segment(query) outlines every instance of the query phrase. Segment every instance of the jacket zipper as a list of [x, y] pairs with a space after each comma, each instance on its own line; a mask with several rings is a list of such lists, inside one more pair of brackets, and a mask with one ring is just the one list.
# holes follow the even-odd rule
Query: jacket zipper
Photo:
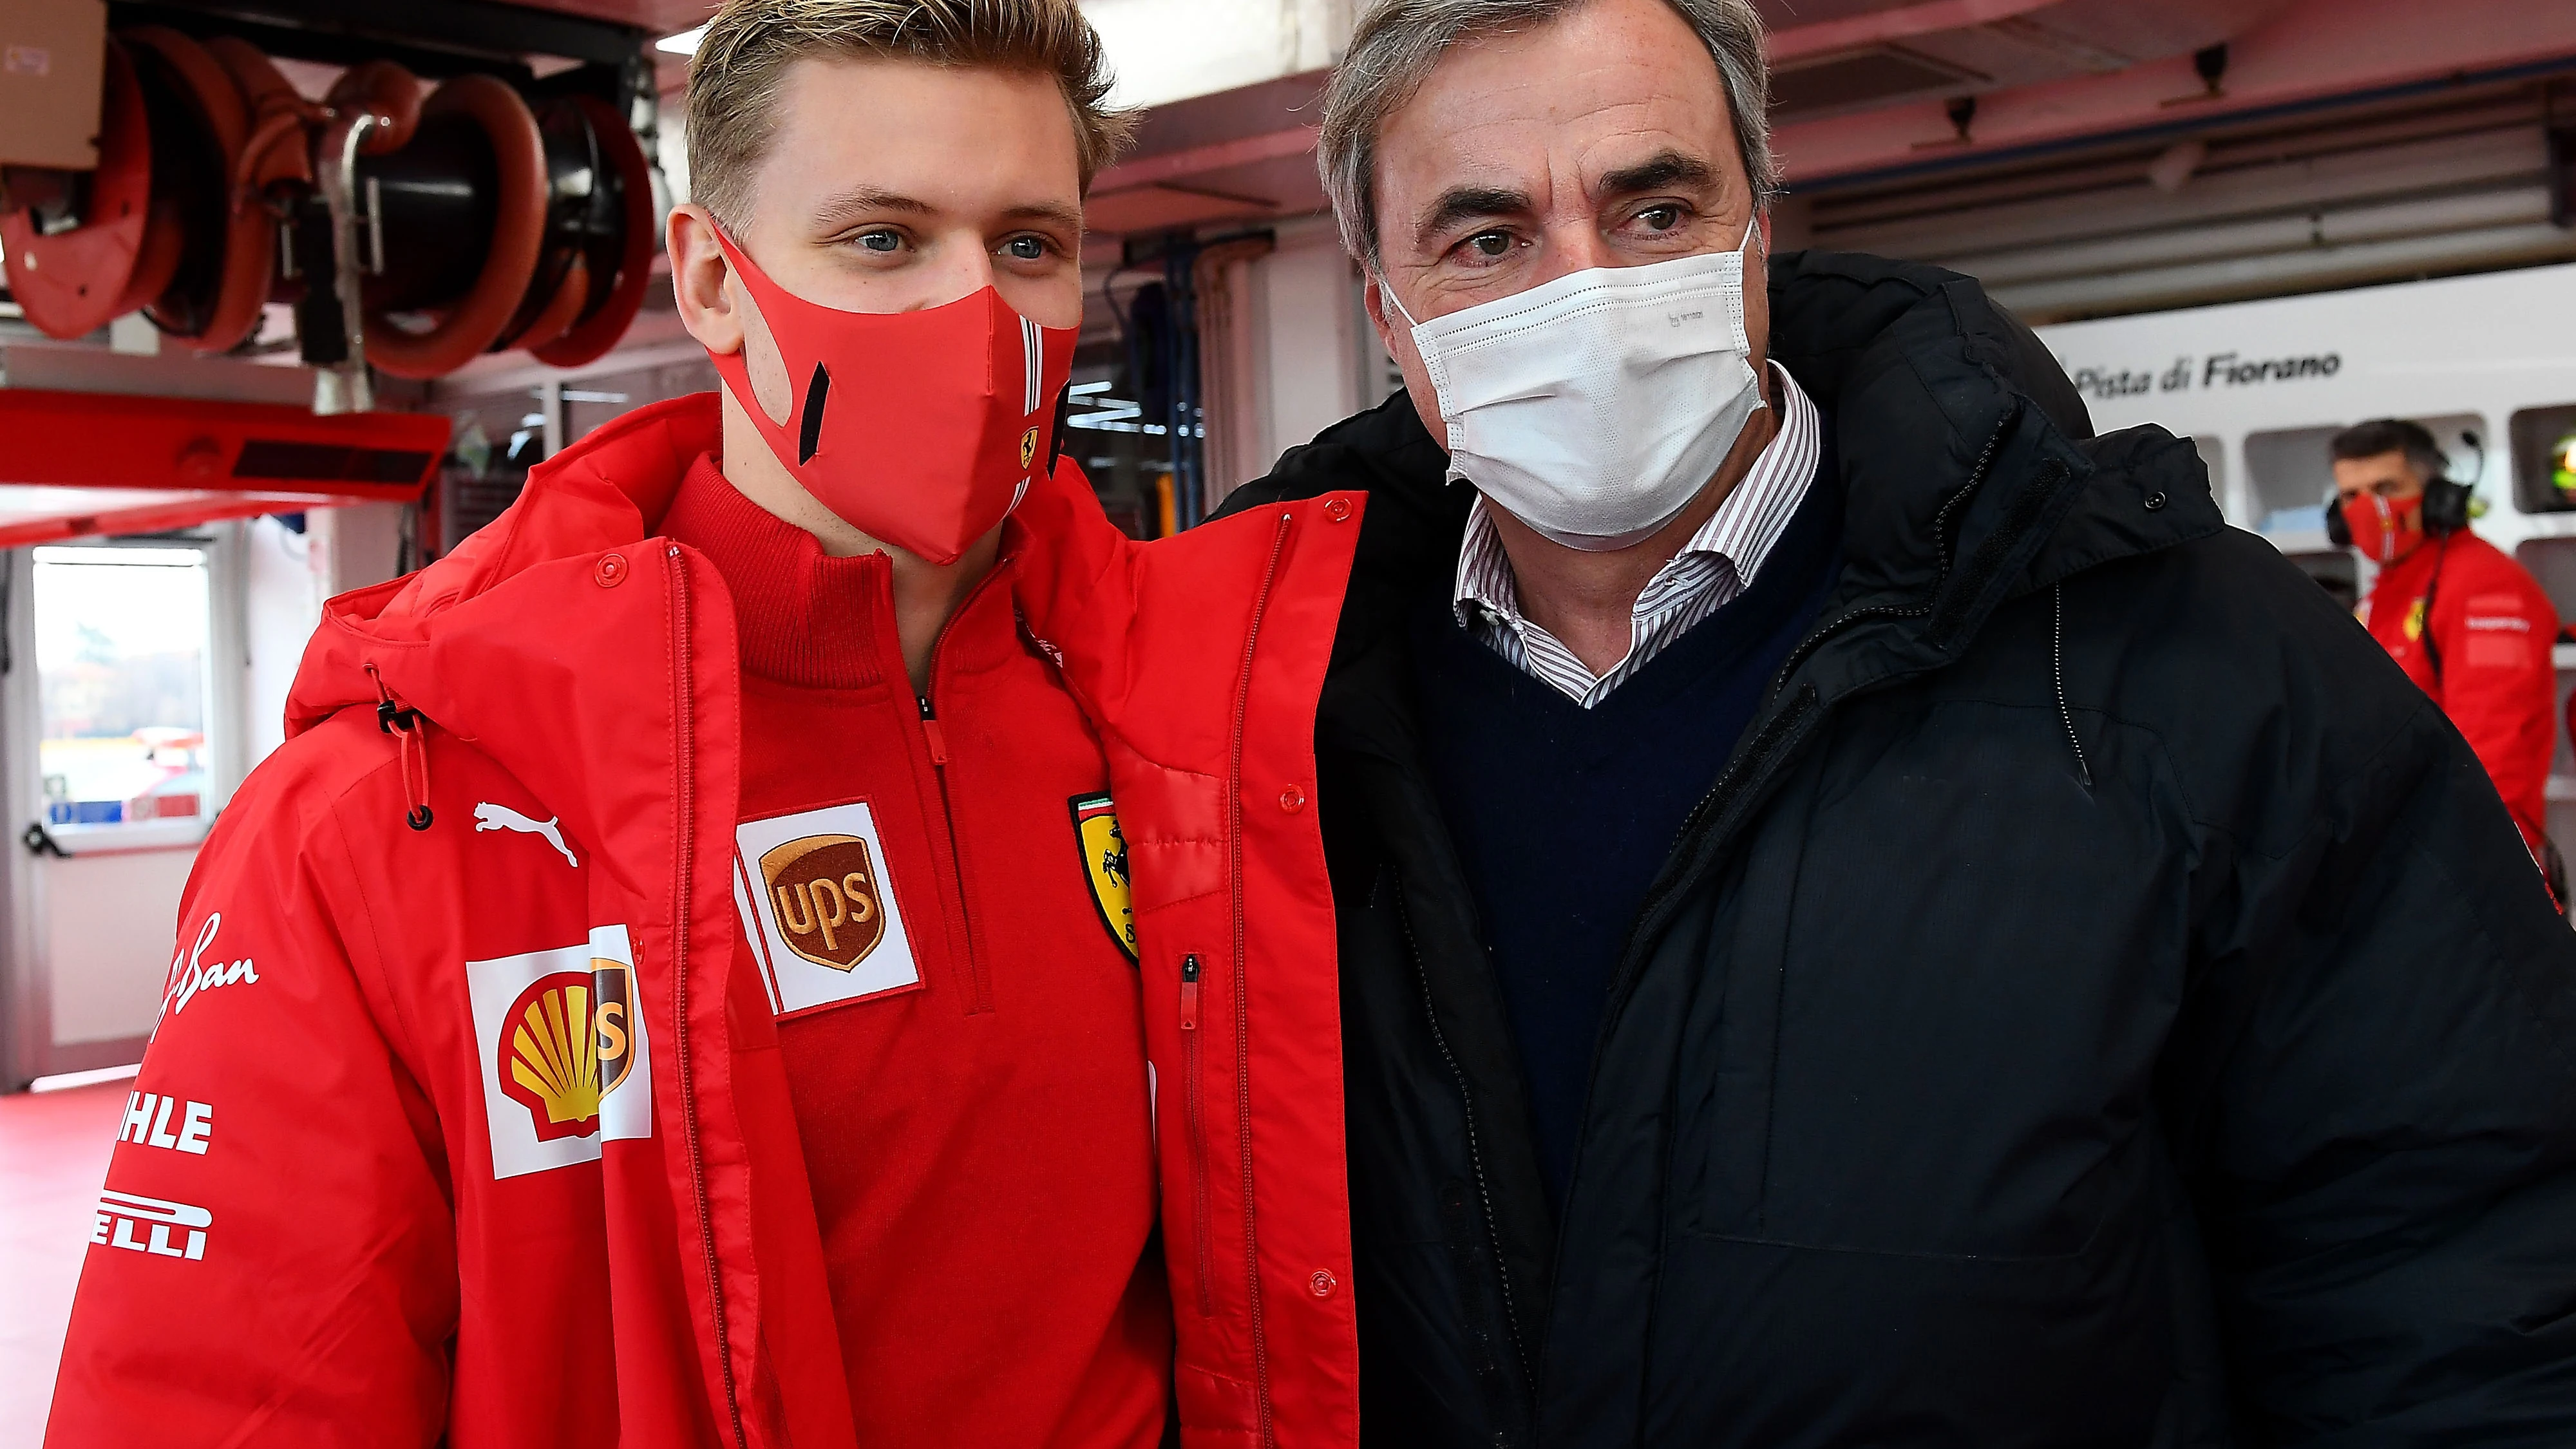
[[1420, 983], [1425, 1016], [1434, 1044], [1458, 1089], [1463, 1108], [1470, 1165], [1482, 1206], [1489, 1248], [1492, 1253], [1505, 1330], [1520, 1374], [1525, 1398], [1535, 1401], [1535, 1382], [1511, 1291], [1509, 1268], [1504, 1257], [1493, 1197], [1479, 1145], [1474, 1105], [1467, 1078], [1454, 1055], [1441, 1028], [1400, 878], [1394, 882], [1397, 918]]
[[1260, 1437], [1264, 1449], [1274, 1449], [1277, 1442], [1268, 1370], [1266, 1329], [1258, 1264], [1249, 1067], [1248, 980], [1246, 970], [1246, 911], [1243, 872], [1243, 762], [1246, 716], [1257, 640], [1294, 517], [1284, 510], [1279, 516], [1267, 565], [1255, 598], [1246, 637], [1231, 728], [1228, 788], [1230, 881], [1234, 942], [1233, 992], [1236, 1036], [1236, 1095], [1243, 1197], [1244, 1242]]
[[920, 726], [939, 794], [944, 840], [952, 885], [949, 924], [965, 962], [967, 1015], [986, 1014], [993, 1009], [988, 965], [978, 952], [965, 907], [965, 875], [947, 772], [949, 757], [929, 690], [937, 681], [940, 655], [953, 620], [971, 606], [1002, 568], [998, 563], [962, 597], [933, 642], [924, 692], [916, 696]]
[[714, 1239], [711, 1202], [707, 1189], [694, 1086], [694, 1061], [688, 1011], [688, 948], [694, 855], [694, 733], [689, 644], [691, 622], [686, 561], [677, 544], [666, 551], [671, 592], [672, 655], [677, 753], [674, 780], [678, 843], [672, 930], [675, 1062], [686, 1154], [705, 1258], [716, 1351], [725, 1401], [736, 1445], [748, 1447], [731, 1356], [723, 1285]]
[[[1851, 624], [1871, 620], [1929, 616], [1954, 563], [1947, 549], [1948, 529], [1953, 512], [1982, 487], [2006, 432], [2019, 415], [2017, 409], [2006, 416], [1991, 433], [1974, 466], [1968, 483], [1946, 500], [1932, 521], [1935, 535], [1945, 548], [1940, 569], [1923, 603], [1908, 605], [1883, 605], [1850, 611], [1812, 630], [1785, 659], [1765, 694], [1775, 698], [1794, 670], [1819, 647]], [[1676, 848], [1697, 824], [1697, 808], [1676, 837]], [[1713, 787], [1711, 797], [1720, 792]]]
[[[1821, 646], [1851, 626], [1869, 620], [1925, 617], [1930, 615], [1955, 562], [1946, 549], [1952, 513], [1982, 488], [2005, 435], [2020, 414], [2016, 408], [2000, 421], [1985, 443], [1966, 483], [1936, 512], [1932, 528], [1944, 547], [1941, 566], [1922, 603], [1874, 606], [1851, 610], [1811, 630], [1785, 658], [1766, 691], [1766, 698], [1776, 698], [1796, 669]], [[1731, 766], [1685, 818], [1668, 853], [1677, 853], [1704, 821], [1713, 803], [1729, 794], [1742, 765], [1749, 764], [1754, 751], [1748, 751], [1745, 758]], [[1669, 890], [1652, 895], [1639, 912], [1638, 923], [1668, 894]]]
[[[1751, 746], [1729, 763], [1709, 792], [1700, 799], [1684, 819], [1667, 858], [1681, 857], [1721, 804], [1763, 784], [1789, 748], [1801, 744], [1812, 730], [1811, 712], [1821, 707], [1812, 685], [1795, 702], [1764, 721]], [[1983, 447], [1968, 480], [1936, 513], [1932, 526], [1944, 552], [1936, 579], [1921, 604], [1875, 606], [1852, 610], [1813, 629], [1787, 656], [1765, 693], [1775, 700], [1797, 667], [1825, 643], [1852, 625], [1867, 620], [1930, 616], [1956, 562], [1949, 551], [1949, 524], [1956, 510], [1984, 485], [2004, 437], [2021, 413], [2017, 407], [2000, 420]], [[1586, 1116], [1604, 1045], [1614, 1030], [1643, 968], [1645, 943], [1661, 925], [1663, 908], [1702, 873], [1689, 871], [1657, 886], [1640, 906], [1633, 920], [1605, 1000], [1587, 1080]], [[1551, 1261], [1551, 1274], [1562, 1268], [1563, 1254], [1561, 1240]], [[1573, 1173], [1579, 1180], [1582, 1164], [1580, 1143]]]
[[1199, 1019], [1202, 965], [1199, 955], [1189, 954], [1182, 959], [1178, 1021], [1181, 1034], [1185, 1116], [1196, 1263], [1196, 1293], [1201, 1317], [1213, 1317], [1212, 1280], [1214, 1271], [1210, 1228]]

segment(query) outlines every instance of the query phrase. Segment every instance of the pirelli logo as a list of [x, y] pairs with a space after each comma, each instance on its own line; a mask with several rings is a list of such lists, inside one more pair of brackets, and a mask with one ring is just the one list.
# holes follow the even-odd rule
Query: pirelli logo
[[202, 1207], [112, 1190], [101, 1190], [89, 1243], [190, 1262], [203, 1260], [213, 1219], [211, 1212]]

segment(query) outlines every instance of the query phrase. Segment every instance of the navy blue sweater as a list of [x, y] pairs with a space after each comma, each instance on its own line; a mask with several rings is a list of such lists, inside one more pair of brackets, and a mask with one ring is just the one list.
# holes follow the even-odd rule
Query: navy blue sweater
[[1561, 1214], [1581, 1125], [1600, 1013], [1627, 934], [1689, 811], [1707, 794], [1775, 672], [1814, 620], [1839, 569], [1840, 497], [1829, 451], [1817, 479], [1747, 591], [1683, 634], [1589, 711], [1507, 662], [1460, 627], [1446, 598], [1413, 615], [1414, 668], [1429, 771], [1479, 909], [1483, 935], [1517, 1045], [1547, 1189]]

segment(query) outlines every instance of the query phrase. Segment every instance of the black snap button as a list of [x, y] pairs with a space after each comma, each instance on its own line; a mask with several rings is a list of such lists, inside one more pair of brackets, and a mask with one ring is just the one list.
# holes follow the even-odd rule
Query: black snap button
[[2160, 510], [2167, 503], [2167, 494], [2161, 491], [2149, 494], [2144, 500], [2145, 510], [2152, 511]]

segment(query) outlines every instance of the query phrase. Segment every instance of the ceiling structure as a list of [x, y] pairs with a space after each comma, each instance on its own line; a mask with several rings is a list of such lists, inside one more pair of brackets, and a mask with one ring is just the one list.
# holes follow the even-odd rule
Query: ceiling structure
[[[1803, 205], [1816, 207], [1817, 238], [1871, 239], [1840, 197], [1859, 189], [1903, 194], [1976, 220], [1973, 179], [2063, 165], [2127, 164], [2141, 181], [2145, 164], [2198, 137], [2218, 155], [2204, 172], [2236, 172], [2239, 191], [2269, 184], [2226, 159], [2248, 134], [2335, 129], [2334, 112], [2429, 97], [2436, 106], [2576, 69], [2576, 37], [2548, 6], [2506, 0], [2155, 0], [1755, 0], [1770, 28], [1775, 143], [1795, 201], [1783, 215], [1795, 239]], [[1089, 204], [1092, 228], [1106, 237], [1271, 221], [1324, 209], [1312, 159], [1323, 70], [1346, 42], [1356, 0], [1085, 0], [1119, 71], [1121, 97], [1150, 104], [1131, 156], [1098, 178]], [[706, 13], [701, 0], [560, 0], [562, 7], [652, 30], [694, 24]], [[2157, 202], [2172, 193], [2150, 189], [2145, 209], [2180, 225], [2202, 213]], [[670, 89], [685, 83], [685, 60], [665, 54], [661, 80]], [[1950, 247], [1926, 258], [1967, 262], [1983, 251]], [[685, 164], [666, 125], [665, 151], [676, 168]], [[2531, 211], [2532, 192], [2503, 208]], [[2040, 300], [2081, 310], [2085, 298]]]

